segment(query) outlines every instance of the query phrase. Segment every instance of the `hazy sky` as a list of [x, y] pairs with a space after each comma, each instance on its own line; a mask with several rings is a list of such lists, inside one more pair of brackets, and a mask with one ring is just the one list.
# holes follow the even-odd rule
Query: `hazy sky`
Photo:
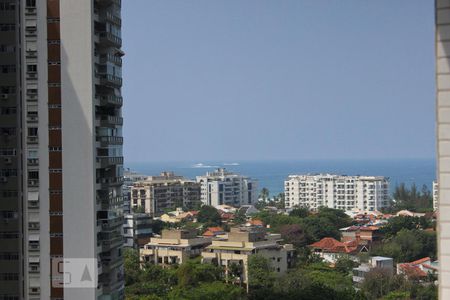
[[123, 29], [122, 33], [125, 53], [123, 71], [125, 161], [225, 161], [271, 159], [412, 158], [431, 158], [435, 155], [434, 126], [434, 28], [433, 1], [418, 0], [188, 0], [123, 0], [122, 5]]

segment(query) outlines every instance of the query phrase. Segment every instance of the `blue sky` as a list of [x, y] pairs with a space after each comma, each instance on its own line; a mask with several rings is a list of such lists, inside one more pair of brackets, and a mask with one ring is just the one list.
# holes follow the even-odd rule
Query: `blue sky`
[[286, 159], [334, 159], [433, 158], [435, 153], [434, 68], [434, 28], [433, 1], [413, 0], [313, 0], [124, 0], [122, 4], [124, 59], [124, 152], [126, 161], [220, 161]]

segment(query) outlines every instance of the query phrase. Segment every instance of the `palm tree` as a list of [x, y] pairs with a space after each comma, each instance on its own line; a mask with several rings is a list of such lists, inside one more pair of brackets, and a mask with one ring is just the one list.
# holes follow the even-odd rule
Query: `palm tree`
[[260, 196], [259, 197], [263, 199], [264, 201], [268, 201], [266, 200], [269, 199], [269, 194], [270, 194], [269, 190], [265, 187], [263, 187], [260, 193]]

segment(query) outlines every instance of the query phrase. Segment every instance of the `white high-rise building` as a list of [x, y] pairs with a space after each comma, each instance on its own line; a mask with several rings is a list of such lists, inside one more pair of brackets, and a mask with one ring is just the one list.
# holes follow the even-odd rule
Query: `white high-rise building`
[[257, 181], [248, 177], [230, 172], [223, 168], [220, 168], [213, 172], [207, 172], [207, 174], [203, 176], [197, 176], [197, 182], [201, 184], [201, 200], [203, 204], [212, 206], [223, 205], [228, 205], [236, 207], [243, 205], [253, 204], [256, 203], [258, 195], [257, 186], [258, 186]]
[[386, 177], [366, 176], [352, 176], [321, 174], [316, 175], [290, 175], [285, 182], [285, 204], [286, 208], [299, 207], [306, 207], [315, 210], [322, 206], [332, 208], [344, 210], [360, 209], [363, 210], [377, 210], [389, 206], [389, 198], [388, 194], [389, 188], [389, 182]]

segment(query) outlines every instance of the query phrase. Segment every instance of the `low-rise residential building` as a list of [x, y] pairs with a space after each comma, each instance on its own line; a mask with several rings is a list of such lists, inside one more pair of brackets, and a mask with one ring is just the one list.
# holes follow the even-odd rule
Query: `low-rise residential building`
[[342, 237], [341, 242], [347, 242], [355, 240], [359, 240], [360, 242], [365, 241], [369, 244], [379, 242], [383, 239], [384, 235], [381, 230], [379, 226], [349, 226], [351, 227], [341, 228], [340, 230]]
[[368, 247], [365, 243], [361, 243], [358, 239], [342, 242], [330, 237], [326, 237], [321, 240], [310, 245], [309, 246], [313, 253], [317, 255], [327, 262], [333, 264], [341, 257], [346, 257], [355, 261], [357, 261], [357, 254], [359, 253], [368, 252]]
[[167, 223], [178, 223], [182, 221], [196, 221], [196, 217], [198, 213], [198, 211], [189, 211], [185, 212], [182, 208], [176, 208], [176, 210], [174, 211], [168, 212], [160, 216], [160, 220]]
[[147, 214], [143, 213], [134, 213], [130, 214], [124, 214], [124, 223], [123, 227], [124, 237], [124, 247], [141, 248], [150, 241], [150, 239], [153, 235], [152, 225], [153, 221], [151, 217]]
[[257, 181], [248, 177], [230, 172], [223, 168], [220, 168], [213, 172], [208, 172], [203, 176], [197, 176], [197, 181], [201, 186], [201, 200], [203, 204], [212, 206], [225, 205], [236, 207], [244, 205], [251, 205], [257, 202], [258, 194], [258, 186]]
[[353, 269], [352, 274], [353, 272], [353, 282], [356, 283], [362, 283], [364, 280], [367, 274], [368, 273], [375, 268], [380, 268], [384, 270], [388, 273], [392, 275], [394, 272], [393, 262], [393, 258], [388, 257], [376, 256], [370, 258], [368, 263], [361, 264], [361, 265]]
[[412, 280], [416, 280], [420, 281], [428, 278], [430, 274], [434, 275], [438, 275], [438, 262], [435, 261], [433, 262], [430, 257], [426, 257], [412, 262], [406, 263], [397, 263], [397, 273], [402, 274]]
[[439, 190], [439, 186], [437, 182], [438, 181], [433, 181], [432, 187], [433, 203], [433, 210], [437, 210], [438, 206], [438, 200]]
[[220, 240], [213, 240], [211, 245], [205, 248], [202, 254], [202, 263], [211, 263], [225, 267], [225, 275], [228, 280], [236, 280], [242, 283], [248, 284], [248, 264], [250, 256], [257, 254], [267, 258], [276, 274], [282, 274], [286, 272], [288, 268], [292, 267], [294, 262], [294, 248], [292, 244], [281, 244], [281, 236], [278, 234], [267, 234], [264, 228], [244, 227], [232, 228], [226, 239]]
[[294, 207], [306, 207], [312, 210], [316, 210], [320, 207], [327, 207], [346, 211], [356, 209], [371, 211], [379, 210], [389, 206], [389, 182], [388, 178], [379, 176], [353, 176], [322, 174], [316, 175], [290, 175], [285, 182], [285, 207], [288, 209]]
[[164, 266], [175, 264], [180, 264], [187, 261], [188, 259], [200, 256], [203, 249], [207, 246], [211, 244], [211, 238], [197, 237], [197, 234], [196, 230], [185, 230], [163, 230], [160, 237], [155, 237], [151, 238], [150, 242], [145, 245], [143, 249], [140, 249], [140, 257], [141, 263], [151, 263]]
[[168, 210], [173, 210], [179, 207], [192, 208], [200, 206], [200, 185], [194, 181], [187, 179], [182, 176], [175, 175], [173, 172], [163, 172], [158, 176], [148, 176], [145, 180], [134, 183], [133, 187], [131, 189], [131, 204], [132, 208], [139, 207], [153, 216], [157, 216], [162, 214]]

